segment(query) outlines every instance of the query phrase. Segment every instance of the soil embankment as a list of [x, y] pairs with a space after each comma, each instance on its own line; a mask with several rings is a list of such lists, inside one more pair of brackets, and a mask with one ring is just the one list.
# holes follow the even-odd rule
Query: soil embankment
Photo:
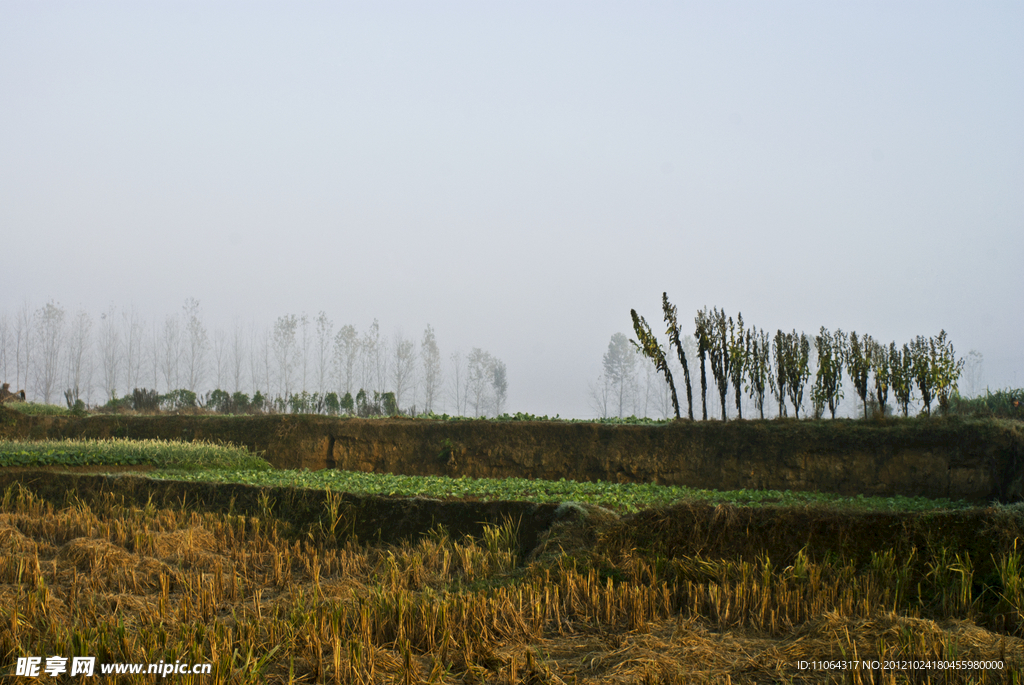
[[1013, 501], [1024, 496], [1024, 427], [1018, 422], [983, 419], [941, 419], [877, 422], [849, 421], [782, 421], [680, 422], [651, 426], [519, 421], [447, 421], [416, 419], [360, 419], [297, 415], [243, 416], [93, 416], [82, 418], [13, 415], [6, 410], [0, 424], [0, 436], [30, 438], [152, 438], [232, 442], [263, 453], [276, 468], [338, 469], [420, 475], [539, 478], [623, 482], [645, 482], [715, 489], [768, 489], [874, 495]]

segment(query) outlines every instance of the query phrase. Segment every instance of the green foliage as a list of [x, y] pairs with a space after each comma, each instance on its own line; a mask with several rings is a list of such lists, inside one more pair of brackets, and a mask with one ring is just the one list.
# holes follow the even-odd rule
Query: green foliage
[[328, 414], [334, 416], [340, 414], [341, 405], [339, 398], [336, 392], [331, 392], [326, 394], [324, 401], [324, 406]]
[[952, 415], [967, 416], [994, 417], [1020, 420], [1024, 420], [1024, 389], [1006, 389], [993, 392], [987, 390], [985, 395], [973, 398], [963, 398], [958, 393], [954, 393], [950, 396], [948, 413]]
[[161, 396], [161, 405], [165, 408], [172, 411], [178, 411], [195, 408], [198, 406], [196, 393], [186, 389], [178, 389]]
[[91, 440], [0, 441], [0, 466], [73, 466], [102, 465], [107, 466], [150, 465], [166, 469], [227, 469], [266, 470], [272, 468], [265, 460], [242, 447], [204, 442], [183, 442], [159, 440], [133, 440], [115, 438], [106, 440]]
[[664, 350], [651, 331], [650, 327], [643, 317], [638, 316], [635, 310], [631, 310], [634, 330], [640, 342], [633, 341], [633, 343], [642, 354], [652, 360], [657, 370], [663, 373], [670, 388], [675, 417], [680, 419], [679, 405], [673, 379], [665, 355]]
[[737, 506], [786, 505], [796, 506], [817, 505], [866, 511], [920, 511], [971, 508], [968, 502], [902, 497], [839, 496], [822, 493], [763, 490], [720, 491], [637, 483], [582, 482], [561, 479], [557, 481], [519, 478], [498, 479], [433, 476], [413, 476], [332, 470], [279, 470], [237, 471], [200, 471], [188, 474], [171, 474], [151, 473], [152, 477], [201, 482], [238, 483], [261, 486], [302, 487], [368, 495], [465, 499], [470, 498], [485, 501], [576, 502], [589, 503], [624, 512], [632, 512], [675, 504], [682, 501], [730, 504]]
[[939, 335], [930, 339], [930, 357], [935, 390], [937, 394], [941, 413], [946, 413], [949, 408], [950, 395], [957, 393], [957, 383], [962, 372], [964, 364], [963, 360], [956, 357], [954, 348], [945, 331], [941, 330]]
[[925, 406], [925, 413], [930, 415], [930, 407], [934, 398], [935, 388], [935, 376], [932, 370], [931, 355], [933, 347], [928, 340], [921, 336], [917, 336], [910, 344], [913, 374]]
[[39, 416], [63, 416], [72, 415], [75, 411], [55, 405], [34, 403], [35, 402], [5, 402], [3, 406], [23, 414]]
[[350, 415], [355, 412], [355, 402], [350, 392], [346, 392], [340, 403], [340, 407], [345, 413]]
[[707, 420], [708, 416], [707, 411], [707, 387], [706, 368], [705, 361], [711, 348], [710, 329], [710, 318], [706, 309], [698, 311], [695, 320], [695, 332], [700, 360], [702, 413], [702, 420]]

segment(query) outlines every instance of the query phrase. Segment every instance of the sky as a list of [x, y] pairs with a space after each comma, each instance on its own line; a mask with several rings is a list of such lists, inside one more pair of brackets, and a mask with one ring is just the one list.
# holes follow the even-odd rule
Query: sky
[[849, 329], [900, 343], [946, 330], [959, 353], [982, 352], [985, 382], [993, 388], [1024, 386], [1024, 9], [1020, 2], [514, 2], [0, 2], [0, 240], [4, 275], [0, 313], [55, 301], [72, 310], [135, 306], [152, 321], [180, 311], [186, 298], [197, 298], [210, 328], [324, 310], [334, 322], [419, 338], [429, 323], [444, 354], [479, 346], [507, 363], [509, 411], [591, 417], [587, 388], [597, 377], [612, 333], [631, 333], [630, 308], [659, 324], [661, 293], [667, 292], [686, 322], [702, 307], [719, 307], [767, 330]]

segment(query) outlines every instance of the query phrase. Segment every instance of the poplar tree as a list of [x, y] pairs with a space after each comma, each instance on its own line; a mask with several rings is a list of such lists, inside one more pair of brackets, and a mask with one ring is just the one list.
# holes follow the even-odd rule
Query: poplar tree
[[932, 372], [932, 365], [930, 356], [933, 345], [922, 336], [918, 336], [909, 344], [912, 355], [912, 364], [913, 374], [925, 406], [924, 410], [926, 414], [930, 415], [930, 405], [934, 397], [934, 380]]
[[881, 415], [884, 417], [891, 377], [891, 369], [889, 353], [889, 348], [875, 341], [871, 341], [870, 353], [872, 374], [874, 379], [875, 395]]
[[680, 418], [679, 405], [673, 379], [663, 349], [656, 339], [645, 319], [637, 314], [635, 309], [631, 309], [631, 314], [633, 325], [638, 341], [632, 341], [635, 347], [645, 356], [653, 361], [656, 369], [664, 374], [670, 389], [675, 418]]
[[828, 405], [832, 419], [834, 420], [839, 401], [843, 397], [842, 388], [842, 379], [844, 356], [844, 344], [845, 336], [841, 330], [837, 330], [833, 336], [825, 327], [821, 327], [819, 334], [815, 338], [815, 347], [817, 352], [818, 362], [816, 381], [812, 389], [812, 396], [816, 404], [821, 406]]
[[847, 360], [847, 370], [864, 407], [864, 416], [867, 417], [867, 406], [868, 380], [871, 368], [870, 345], [872, 339], [867, 333], [860, 337], [854, 331], [850, 333], [849, 344], [849, 354]]
[[787, 415], [785, 401], [788, 376], [787, 336], [778, 329], [773, 341], [774, 373], [769, 376], [770, 386], [778, 401], [778, 416], [783, 417]]
[[810, 375], [809, 366], [809, 355], [810, 343], [808, 337], [802, 333], [798, 335], [794, 329], [792, 333], [787, 335], [786, 347], [787, 385], [790, 398], [794, 405], [795, 417], [799, 419], [799, 410], [802, 400], [805, 384]]
[[728, 329], [729, 323], [726, 319], [724, 311], [719, 311], [716, 307], [713, 311], [709, 321], [710, 353], [710, 360], [713, 373], [719, 393], [723, 421], [727, 420], [726, 403], [730, 367], [728, 349]]
[[690, 378], [687, 361], [682, 345], [680, 334], [680, 330], [677, 319], [677, 310], [676, 306], [670, 304], [666, 293], [663, 292], [663, 308], [666, 325], [671, 344], [675, 346], [679, 360], [683, 368], [686, 390], [688, 406], [688, 418], [694, 421], [692, 392]]
[[701, 384], [702, 419], [707, 421], [707, 403], [706, 399], [707, 391], [707, 383], [705, 363], [706, 358], [710, 349], [710, 320], [705, 306], [705, 309], [697, 312], [695, 319], [696, 328], [695, 332], [698, 348], [698, 354], [700, 358]]
[[729, 326], [729, 336], [728, 349], [730, 376], [735, 392], [735, 403], [737, 411], [737, 418], [742, 420], [741, 397], [742, 383], [747, 363], [744, 326], [741, 312], [738, 313], [735, 327], [730, 317]]
[[770, 377], [772, 373], [771, 360], [771, 343], [768, 335], [765, 331], [754, 328], [746, 333], [746, 376], [748, 380], [747, 390], [750, 397], [754, 400], [760, 414], [760, 418], [764, 420], [764, 401], [766, 388], [770, 382]]
[[910, 401], [912, 396], [913, 384], [913, 358], [909, 345], [903, 344], [902, 351], [892, 342], [889, 349], [889, 366], [892, 389], [897, 403], [902, 409], [905, 418], [908, 414]]

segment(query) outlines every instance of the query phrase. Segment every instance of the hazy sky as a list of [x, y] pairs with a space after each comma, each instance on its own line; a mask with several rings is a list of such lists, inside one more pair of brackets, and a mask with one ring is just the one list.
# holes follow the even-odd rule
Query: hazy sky
[[762, 328], [815, 332], [824, 324], [900, 342], [946, 329], [961, 355], [975, 348], [985, 355], [985, 378], [992, 387], [1024, 386], [1024, 3], [561, 2], [0, 2], [0, 232], [3, 249], [0, 312], [54, 300], [95, 312], [134, 303], [152, 321], [180, 311], [185, 298], [197, 297], [211, 329], [239, 319], [268, 325], [280, 315], [325, 310], [335, 323], [402, 331], [417, 340], [429, 322], [445, 354], [480, 346], [507, 362], [510, 410], [588, 417], [587, 383], [596, 379], [611, 334], [630, 331], [630, 307], [659, 323], [663, 289], [689, 321], [697, 308], [719, 306]]

